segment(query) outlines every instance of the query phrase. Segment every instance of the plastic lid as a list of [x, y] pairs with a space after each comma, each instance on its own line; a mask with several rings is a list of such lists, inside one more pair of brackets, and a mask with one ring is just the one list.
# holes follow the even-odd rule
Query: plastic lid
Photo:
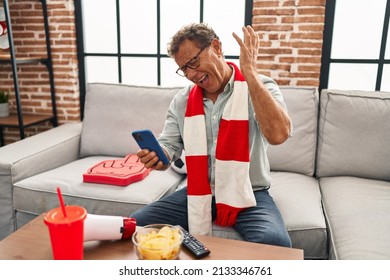
[[80, 206], [65, 206], [67, 216], [65, 218], [64, 216], [61, 207], [55, 208], [51, 210], [45, 215], [44, 220], [47, 225], [47, 223], [54, 224], [64, 224], [76, 222], [85, 219], [87, 215], [87, 213], [86, 209]]

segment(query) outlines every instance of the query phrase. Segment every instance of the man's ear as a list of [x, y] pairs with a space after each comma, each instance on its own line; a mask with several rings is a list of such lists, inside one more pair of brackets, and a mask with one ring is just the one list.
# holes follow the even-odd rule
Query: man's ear
[[215, 38], [214, 38], [212, 42], [211, 41], [211, 45], [213, 49], [217, 55], [223, 55], [222, 49], [222, 45], [221, 41]]

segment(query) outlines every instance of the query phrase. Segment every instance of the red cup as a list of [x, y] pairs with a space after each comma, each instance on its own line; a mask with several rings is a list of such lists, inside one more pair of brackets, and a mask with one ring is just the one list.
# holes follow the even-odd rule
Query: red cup
[[78, 206], [65, 206], [66, 214], [66, 218], [64, 215], [61, 207], [53, 209], [47, 213], [44, 218], [44, 222], [48, 227], [50, 235], [53, 257], [56, 260], [82, 260], [84, 251], [84, 221], [87, 215], [87, 212], [85, 208]]

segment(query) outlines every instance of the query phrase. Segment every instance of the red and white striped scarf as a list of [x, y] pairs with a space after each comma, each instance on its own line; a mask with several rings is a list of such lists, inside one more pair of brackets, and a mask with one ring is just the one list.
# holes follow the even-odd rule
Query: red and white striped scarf
[[[239, 212], [256, 204], [249, 176], [250, 157], [249, 152], [248, 92], [247, 84], [239, 68], [234, 63], [228, 63], [235, 68], [234, 86], [232, 94], [226, 104], [220, 123], [216, 149], [215, 176], [215, 193], [217, 212], [215, 223], [222, 226], [234, 226]], [[208, 175], [207, 138], [203, 102], [203, 89], [196, 85], [190, 90], [184, 123], [184, 133], [183, 138], [186, 157], [187, 173], [188, 215], [189, 229], [191, 233], [206, 235], [212, 235], [212, 220], [211, 207], [212, 193]]]

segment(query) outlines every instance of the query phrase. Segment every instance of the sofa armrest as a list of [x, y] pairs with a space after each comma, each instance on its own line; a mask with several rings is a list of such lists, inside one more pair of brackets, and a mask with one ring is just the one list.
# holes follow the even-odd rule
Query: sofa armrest
[[79, 157], [80, 142], [82, 123], [68, 123], [33, 136], [0, 148], [0, 240], [10, 233], [14, 230], [14, 219], [12, 195], [13, 191], [13, 184], [16, 182], [31, 176], [47, 171], [75, 160]]
[[80, 138], [81, 134], [81, 123], [69, 123], [22, 140], [0, 148], [0, 178], [7, 173], [12, 177], [12, 183], [57, 167], [78, 159], [79, 155]]

